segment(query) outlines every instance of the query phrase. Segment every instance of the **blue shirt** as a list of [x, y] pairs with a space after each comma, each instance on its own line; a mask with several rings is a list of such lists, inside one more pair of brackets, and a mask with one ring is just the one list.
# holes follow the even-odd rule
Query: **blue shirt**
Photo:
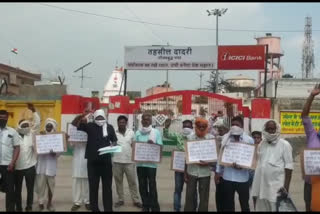
[[[149, 139], [149, 134], [146, 134], [144, 135], [138, 130], [135, 135], [135, 141], [143, 142], [147, 142]], [[153, 163], [136, 163], [137, 167], [142, 167], [157, 168], [157, 164]], [[156, 134], [156, 142], [154, 143], [161, 145], [163, 145], [162, 138], [160, 132], [156, 129], [154, 129]]]
[[[236, 169], [232, 167], [225, 167], [218, 164], [217, 165], [216, 173], [222, 173], [222, 176], [224, 180], [235, 182], [242, 182], [240, 183], [247, 182], [249, 179], [249, 172], [252, 170], [246, 169]], [[240, 136], [240, 142], [254, 144], [254, 140], [250, 136], [245, 133], [242, 133], [244, 134]], [[231, 142], [235, 142], [233, 136], [230, 136], [231, 140]]]

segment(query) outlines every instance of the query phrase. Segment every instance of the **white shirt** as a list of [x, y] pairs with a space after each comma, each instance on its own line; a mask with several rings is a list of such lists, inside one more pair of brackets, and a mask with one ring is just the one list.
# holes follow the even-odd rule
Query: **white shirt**
[[24, 135], [24, 138], [19, 135], [21, 142], [20, 147], [20, 151], [19, 156], [17, 160], [15, 169], [18, 170], [28, 169], [29, 168], [36, 165], [37, 161], [37, 155], [34, 147], [33, 146], [33, 134], [38, 134], [40, 130], [40, 118], [37, 112], [33, 112], [33, 123], [31, 131], [28, 135]]
[[23, 137], [19, 136], [21, 141], [19, 157], [16, 163], [15, 169], [18, 170], [28, 169], [29, 168], [36, 165], [37, 161], [37, 157], [36, 152], [33, 146], [33, 138], [31, 134], [27, 135], [26, 135], [22, 138]]
[[119, 130], [116, 131], [116, 135], [118, 140], [117, 143], [119, 145], [122, 147], [122, 151], [119, 153], [114, 153], [113, 160], [113, 162], [120, 163], [134, 163], [132, 160], [132, 148], [131, 146], [135, 136], [134, 132], [130, 129], [127, 128], [125, 133], [124, 135], [119, 132]]
[[83, 142], [79, 142], [75, 143], [72, 143], [73, 149], [73, 178], [88, 178], [87, 167], [87, 159], [85, 159], [85, 155], [86, 147], [87, 143]]
[[14, 129], [10, 127], [6, 126], [5, 128], [1, 129], [0, 130], [0, 165], [8, 165], [11, 163], [13, 156], [14, 146], [19, 146], [21, 141], [20, 142], [20, 137], [17, 131]]
[[56, 176], [57, 166], [57, 158], [58, 158], [60, 154], [57, 153], [55, 156], [48, 154], [38, 155], [36, 170], [37, 175], [38, 174], [41, 174], [49, 176]]
[[252, 196], [256, 196], [260, 199], [264, 199], [268, 200], [272, 202], [276, 202], [277, 192], [280, 188], [284, 186], [285, 176], [285, 169], [293, 169], [292, 147], [286, 140], [280, 139], [276, 144], [270, 144], [264, 141], [258, 146], [258, 161], [252, 186]]

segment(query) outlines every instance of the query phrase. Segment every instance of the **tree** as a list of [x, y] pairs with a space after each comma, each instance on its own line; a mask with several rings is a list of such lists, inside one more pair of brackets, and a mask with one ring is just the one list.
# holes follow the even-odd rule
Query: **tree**
[[231, 86], [229, 82], [225, 81], [221, 76], [218, 78], [218, 91], [216, 92], [216, 70], [212, 70], [210, 74], [209, 81], [207, 81], [208, 85], [206, 87], [206, 91], [215, 93], [219, 92], [222, 89], [226, 89], [227, 91], [230, 86]]

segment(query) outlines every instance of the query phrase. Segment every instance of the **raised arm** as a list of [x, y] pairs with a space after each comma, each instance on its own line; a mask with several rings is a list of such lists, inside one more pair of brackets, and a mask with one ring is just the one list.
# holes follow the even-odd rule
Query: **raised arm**
[[303, 108], [303, 110], [301, 116], [301, 117], [305, 117], [309, 115], [310, 109], [315, 96], [318, 96], [316, 95], [320, 94], [320, 84], [316, 84], [314, 88], [311, 92]]

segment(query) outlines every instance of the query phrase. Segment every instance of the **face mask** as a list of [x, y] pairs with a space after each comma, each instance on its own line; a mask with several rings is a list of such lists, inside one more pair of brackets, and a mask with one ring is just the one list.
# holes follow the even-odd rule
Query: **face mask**
[[230, 129], [230, 134], [233, 135], [237, 135], [238, 136], [243, 134], [243, 129], [237, 126], [232, 126]]
[[7, 120], [5, 120], [1, 119], [0, 122], [0, 128], [5, 128], [7, 123]]
[[193, 129], [189, 128], [183, 128], [182, 133], [182, 135], [187, 136], [193, 133]]
[[106, 120], [95, 120], [95, 123], [99, 126], [103, 126], [106, 122]]
[[17, 132], [23, 135], [28, 135], [29, 134], [31, 129], [29, 128], [31, 127], [26, 127], [28, 128], [20, 128], [16, 131], [19, 131]]
[[149, 127], [142, 127], [140, 131], [141, 131], [142, 134], [146, 134], [150, 132], [151, 132], [152, 128], [151, 124]]

